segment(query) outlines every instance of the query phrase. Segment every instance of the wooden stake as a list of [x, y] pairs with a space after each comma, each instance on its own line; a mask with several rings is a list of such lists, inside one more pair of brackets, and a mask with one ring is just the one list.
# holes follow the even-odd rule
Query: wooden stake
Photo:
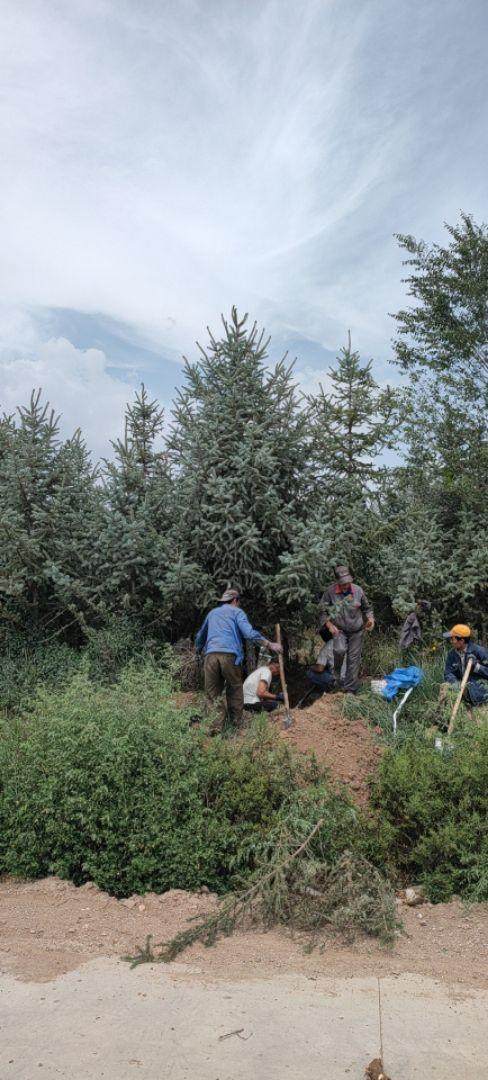
[[[282, 653], [278, 653], [278, 658], [280, 673], [280, 680], [284, 699], [285, 709], [285, 724], [288, 728], [292, 722], [292, 718], [290, 714], [289, 700], [285, 676], [283, 656]], [[275, 628], [276, 640], [281, 646], [281, 631], [280, 624], [277, 623]]]
[[467, 662], [465, 671], [461, 682], [460, 689], [453, 708], [448, 728], [448, 735], [452, 734], [454, 723], [462, 698], [466, 686], [470, 675], [473, 664], [473, 660], [471, 657]]

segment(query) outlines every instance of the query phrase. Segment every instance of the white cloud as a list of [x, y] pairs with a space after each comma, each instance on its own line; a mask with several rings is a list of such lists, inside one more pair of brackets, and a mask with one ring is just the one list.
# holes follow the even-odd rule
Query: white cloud
[[[402, 299], [400, 257], [391, 234], [398, 229], [437, 239], [443, 219], [454, 220], [461, 206], [482, 217], [486, 167], [481, 82], [485, 70], [482, 25], [487, 7], [474, 0], [460, 23], [458, 0], [414, 0], [404, 7], [381, 0], [359, 5], [355, 0], [249, 0], [22, 0], [6, 0], [2, 15], [0, 133], [2, 148], [0, 289], [8, 311], [2, 330], [20, 352], [35, 345], [17, 312], [24, 307], [66, 308], [105, 315], [134, 325], [156, 345], [181, 354], [235, 302], [279, 335], [286, 326], [336, 352], [349, 328], [361, 354], [387, 356], [391, 326], [387, 315]], [[97, 409], [85, 388], [88, 360], [78, 366], [64, 344], [64, 393], [80, 384], [80, 406]], [[114, 401], [114, 416], [125, 388], [103, 368], [90, 375]], [[61, 376], [54, 347], [43, 345], [44, 352], [20, 363], [41, 365], [45, 383], [51, 369]]]
[[35, 356], [0, 360], [0, 408], [8, 414], [15, 413], [18, 406], [28, 404], [33, 389], [42, 388], [42, 400], [50, 402], [56, 413], [61, 413], [61, 433], [66, 437], [71, 436], [82, 420], [82, 432], [95, 459], [110, 454], [110, 441], [123, 433], [123, 419], [126, 403], [133, 397], [134, 387], [110, 374], [107, 368], [108, 361], [103, 351], [98, 349], [76, 349], [67, 339], [59, 338], [37, 345]]

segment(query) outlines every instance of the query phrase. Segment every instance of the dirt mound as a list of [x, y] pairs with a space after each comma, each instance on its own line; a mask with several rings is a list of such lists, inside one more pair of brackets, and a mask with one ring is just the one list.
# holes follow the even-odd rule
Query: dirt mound
[[294, 725], [281, 736], [303, 753], [314, 753], [318, 761], [326, 765], [334, 778], [349, 787], [354, 798], [361, 805], [366, 805], [368, 798], [368, 778], [376, 772], [382, 751], [376, 743], [369, 727], [360, 719], [349, 720], [344, 713], [342, 695], [324, 695], [308, 708], [292, 711]]

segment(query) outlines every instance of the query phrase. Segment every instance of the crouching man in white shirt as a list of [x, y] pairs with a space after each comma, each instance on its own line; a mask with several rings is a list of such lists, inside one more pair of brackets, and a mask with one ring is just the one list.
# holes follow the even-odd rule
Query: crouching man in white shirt
[[270, 712], [276, 709], [283, 701], [283, 694], [272, 693], [269, 689], [273, 678], [279, 674], [279, 664], [277, 660], [271, 659], [264, 665], [259, 667], [248, 676], [243, 684], [244, 702], [244, 709], [249, 712], [257, 713], [263, 711]]

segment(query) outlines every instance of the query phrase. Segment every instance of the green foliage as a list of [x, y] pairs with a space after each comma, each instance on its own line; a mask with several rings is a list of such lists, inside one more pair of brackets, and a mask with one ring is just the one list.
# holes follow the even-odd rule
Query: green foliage
[[314, 482], [305, 519], [297, 519], [290, 533], [291, 547], [280, 556], [280, 566], [275, 579], [276, 593], [283, 603], [300, 610], [301, 618], [316, 619], [316, 601], [332, 575], [332, 567], [338, 563], [350, 564], [360, 585], [372, 582], [375, 599], [380, 592], [371, 571], [377, 557], [381, 560], [385, 547], [377, 542], [382, 526], [381, 490], [386, 481], [386, 471], [378, 461], [383, 451], [394, 444], [400, 395], [389, 388], [381, 390], [372, 376], [371, 362], [362, 365], [358, 351], [353, 353], [349, 336], [348, 346], [342, 349], [336, 364], [327, 374], [331, 389], [326, 392], [321, 386], [319, 394], [307, 398], [307, 416], [310, 445], [310, 459]]
[[0, 710], [10, 714], [28, 708], [37, 691], [38, 684], [42, 683], [50, 688], [72, 677], [80, 667], [81, 655], [67, 644], [60, 641], [54, 641], [42, 647], [36, 647], [22, 635], [11, 632], [4, 636], [3, 646], [0, 652]]
[[381, 472], [376, 462], [381, 452], [395, 444], [396, 418], [399, 402], [399, 395], [388, 387], [381, 391], [372, 374], [372, 361], [362, 365], [358, 351], [352, 351], [350, 333], [347, 347], [342, 348], [335, 366], [327, 372], [331, 388], [327, 393], [321, 385], [319, 393], [308, 397], [309, 420], [313, 459], [317, 464], [318, 476], [327, 485], [328, 495], [343, 500], [344, 496], [355, 501], [363, 497], [370, 486], [377, 483]]
[[241, 892], [227, 896], [214, 913], [194, 921], [191, 927], [180, 932], [168, 942], [161, 942], [153, 948], [150, 936], [134, 956], [124, 957], [134, 967], [146, 962], [169, 962], [198, 940], [208, 946], [214, 943], [219, 936], [232, 934], [239, 926], [258, 921], [268, 927], [280, 924], [307, 934], [306, 950], [310, 951], [322, 940], [327, 929], [332, 929], [351, 942], [360, 932], [376, 936], [385, 944], [391, 944], [398, 926], [393, 891], [378, 871], [361, 853], [345, 851], [332, 863], [324, 834], [327, 830], [327, 815], [307, 822], [305, 832], [303, 820], [298, 823], [290, 814], [284, 818], [247, 884]]
[[0, 491], [2, 510], [0, 525], [0, 612], [11, 625], [39, 633], [47, 625], [52, 633], [67, 625], [82, 630], [87, 616], [92, 617], [97, 608], [97, 588], [90, 571], [101, 520], [101, 500], [90, 458], [79, 432], [63, 443], [58, 437], [58, 419], [47, 405], [41, 405], [39, 391], [32, 394], [29, 406], [19, 408], [17, 422], [9, 416], [0, 420]]
[[[220, 892], [251, 871], [283, 817], [292, 810], [309, 816], [321, 807], [326, 819], [324, 842], [331, 857], [340, 853], [348, 841], [360, 835], [356, 816], [346, 800], [332, 793], [321, 774], [294, 760], [285, 744], [262, 723], [241, 740], [211, 739], [189, 726], [189, 712], [174, 703], [170, 671], [161, 673], [150, 664], [128, 667], [114, 686], [97, 685], [81, 670], [62, 688], [41, 688], [29, 711], [2, 720], [0, 744], [0, 870], [29, 877], [53, 872], [79, 883], [89, 878], [118, 897], [139, 891], [198, 887], [204, 883]], [[300, 792], [311, 781], [311, 792]]]
[[471, 728], [470, 733], [453, 739], [451, 748], [441, 753], [415, 739], [407, 739], [399, 749], [387, 751], [382, 761], [378, 779], [373, 788], [374, 837], [386, 870], [404, 882], [416, 882], [424, 885], [430, 898], [435, 901], [448, 900], [454, 893], [473, 900], [488, 900], [488, 727], [485, 723], [481, 728]]
[[176, 471], [176, 533], [181, 541], [186, 558], [198, 566], [200, 575], [214, 581], [216, 591], [231, 581], [253, 596], [255, 607], [275, 606], [273, 582], [281, 553], [288, 550], [291, 529], [300, 517], [307, 486], [307, 470], [305, 436], [306, 421], [304, 412], [300, 410], [290, 368], [283, 359], [270, 372], [265, 365], [268, 343], [255, 325], [247, 329], [247, 315], [240, 319], [234, 307], [229, 322], [223, 320], [224, 333], [219, 340], [210, 335], [210, 343], [198, 362], [185, 364], [185, 385], [178, 393], [174, 408], [174, 422], [169, 444]]
[[[444, 664], [444, 650], [434, 647], [423, 650], [410, 659], [422, 666], [425, 678], [414, 690], [398, 719], [398, 733], [393, 737], [392, 715], [398, 701], [388, 702], [369, 690], [346, 702], [346, 714], [352, 719], [360, 717], [372, 726], [387, 749], [381, 761], [378, 776], [372, 786], [372, 819], [370, 823], [370, 847], [365, 850], [390, 878], [400, 884], [422, 883], [433, 901], [447, 900], [455, 893], [472, 900], [488, 900], [488, 718], [480, 708], [472, 715], [461, 705], [454, 734], [447, 740], [445, 731], [453, 704], [452, 694], [444, 707], [438, 702]], [[371, 674], [381, 678], [395, 663], [386, 643], [370, 657]], [[442, 739], [442, 750], [436, 749], [434, 743], [436, 732]]]
[[447, 248], [437, 244], [429, 245], [408, 235], [398, 235], [400, 246], [410, 254], [405, 265], [413, 268], [406, 281], [410, 295], [417, 305], [400, 311], [395, 316], [399, 326], [399, 336], [395, 343], [398, 361], [406, 369], [412, 371], [431, 371], [449, 387], [455, 384], [458, 391], [471, 393], [476, 397], [483, 387], [485, 394], [488, 384], [488, 228], [485, 224], [477, 225], [469, 214], [462, 213], [460, 222], [454, 226], [446, 225], [450, 240]]

